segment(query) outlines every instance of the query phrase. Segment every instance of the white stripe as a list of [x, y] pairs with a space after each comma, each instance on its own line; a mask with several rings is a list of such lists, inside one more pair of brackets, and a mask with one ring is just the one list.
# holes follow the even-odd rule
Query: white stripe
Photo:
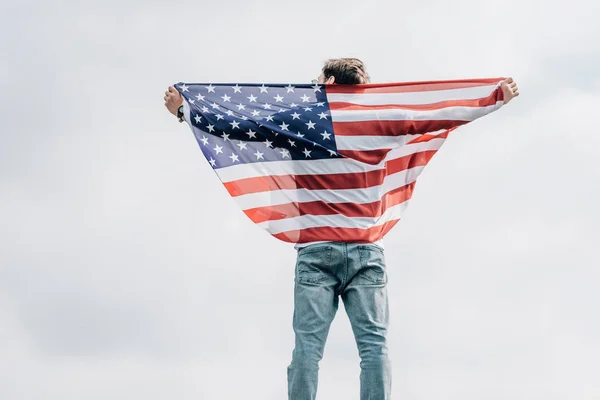
[[401, 135], [399, 136], [336, 136], [336, 145], [338, 150], [366, 150], [389, 149], [404, 145], [409, 141], [422, 135]]
[[378, 121], [411, 121], [409, 120], [424, 121], [456, 120], [463, 121], [472, 121], [496, 110], [502, 106], [503, 102], [499, 101], [494, 105], [483, 107], [467, 107], [459, 106], [430, 110], [383, 109], [379, 110], [331, 110], [332, 120], [334, 122]]
[[[417, 135], [383, 136], [336, 136], [336, 145], [338, 150], [365, 150], [390, 149], [402, 146], [414, 139], [423, 135], [419, 134]], [[434, 135], [440, 134], [446, 131], [446, 129], [428, 133]]]
[[[427, 151], [439, 150], [445, 141], [445, 138], [438, 138], [423, 142], [415, 143], [393, 149], [387, 153], [384, 163], [389, 161], [409, 155]], [[411, 151], [407, 151], [408, 148]]]
[[340, 214], [328, 215], [305, 215], [292, 218], [262, 222], [257, 225], [274, 235], [284, 232], [310, 228], [325, 227], [366, 229], [382, 225], [392, 220], [399, 219], [408, 206], [409, 200], [389, 208], [380, 217], [348, 217]]
[[294, 189], [277, 190], [246, 194], [234, 197], [239, 206], [244, 210], [255, 208], [286, 204], [294, 202], [300, 203], [304, 202], [319, 201], [330, 203], [354, 203], [361, 204], [373, 202], [381, 200], [384, 194], [390, 191], [414, 182], [423, 170], [425, 166], [419, 166], [386, 176], [382, 184], [366, 188], [329, 190], [325, 189], [317, 190], [311, 190], [302, 188]]
[[400, 147], [394, 149], [389, 152], [384, 161], [377, 165], [364, 164], [352, 159], [346, 158], [315, 160], [310, 161], [298, 160], [275, 161], [269, 162], [246, 164], [240, 164], [214, 170], [224, 183], [245, 179], [264, 176], [299, 175], [318, 175], [348, 173], [359, 173], [385, 169], [385, 162], [412, 154], [424, 151], [437, 150], [442, 146], [445, 140], [443, 137], [425, 142], [410, 144]]
[[327, 99], [330, 103], [335, 102], [342, 102], [351, 103], [359, 105], [388, 105], [392, 104], [405, 105], [419, 105], [430, 104], [452, 100], [471, 100], [488, 97], [498, 86], [496, 83], [492, 85], [455, 89], [418, 92], [386, 93], [372, 93], [350, 94], [327, 93]]

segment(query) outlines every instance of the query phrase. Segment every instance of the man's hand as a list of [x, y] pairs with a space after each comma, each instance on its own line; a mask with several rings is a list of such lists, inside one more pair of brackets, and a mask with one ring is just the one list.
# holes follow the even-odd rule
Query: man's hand
[[508, 78], [501, 83], [501, 88], [503, 93], [504, 103], [504, 104], [508, 104], [511, 100], [519, 95], [518, 87], [516, 83], [512, 78]]
[[169, 112], [176, 116], [178, 108], [183, 104], [183, 99], [180, 93], [173, 87], [169, 86], [168, 90], [165, 93], [164, 99], [165, 101], [165, 106]]

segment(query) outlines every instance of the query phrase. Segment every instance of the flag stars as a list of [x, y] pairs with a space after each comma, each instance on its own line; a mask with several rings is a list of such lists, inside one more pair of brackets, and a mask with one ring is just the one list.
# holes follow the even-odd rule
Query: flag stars
[[[216, 84], [197, 86], [190, 86], [184, 95], [188, 104], [196, 103], [189, 118], [196, 129], [198, 141], [203, 151], [208, 149], [207, 158], [214, 169], [250, 162], [264, 162], [272, 160], [288, 161], [298, 159], [305, 160], [342, 157], [335, 148], [335, 138], [331, 124], [332, 114], [324, 98], [327, 85], [303, 85], [296, 87], [290, 84], [274, 87], [261, 84], [251, 87], [233, 83], [228, 86]], [[183, 95], [184, 89], [178, 85], [177, 88]]]
[[189, 91], [188, 87], [184, 84], [183, 83], [180, 87], [180, 89], [183, 91], [181, 92], [185, 92]]
[[325, 130], [324, 132], [319, 135], [322, 135], [323, 136], [323, 140], [332, 140], [330, 139], [331, 133], [329, 133]]

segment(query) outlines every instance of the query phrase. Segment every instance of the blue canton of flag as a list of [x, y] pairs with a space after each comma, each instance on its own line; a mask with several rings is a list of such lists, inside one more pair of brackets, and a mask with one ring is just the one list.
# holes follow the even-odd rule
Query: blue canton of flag
[[188, 84], [180, 83], [175, 86], [184, 98], [189, 106], [188, 122], [194, 127], [193, 131], [204, 155], [214, 169], [235, 165], [269, 161], [322, 159], [343, 157], [337, 153], [333, 131], [332, 120], [323, 85], [293, 85], [275, 84], [271, 85], [247, 84]]

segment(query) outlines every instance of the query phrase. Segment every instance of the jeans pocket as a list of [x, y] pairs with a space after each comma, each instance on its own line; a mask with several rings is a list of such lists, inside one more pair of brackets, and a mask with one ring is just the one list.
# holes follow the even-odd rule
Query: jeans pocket
[[331, 256], [331, 252], [332, 250], [330, 246], [325, 246], [313, 247], [309, 248], [301, 249], [298, 253], [296, 272], [298, 283], [318, 284], [328, 278], [328, 272], [330, 268]]
[[385, 257], [383, 252], [379, 247], [373, 246], [363, 246], [359, 249], [361, 268], [359, 275], [368, 281], [374, 284], [387, 284], [387, 274], [385, 266]]

